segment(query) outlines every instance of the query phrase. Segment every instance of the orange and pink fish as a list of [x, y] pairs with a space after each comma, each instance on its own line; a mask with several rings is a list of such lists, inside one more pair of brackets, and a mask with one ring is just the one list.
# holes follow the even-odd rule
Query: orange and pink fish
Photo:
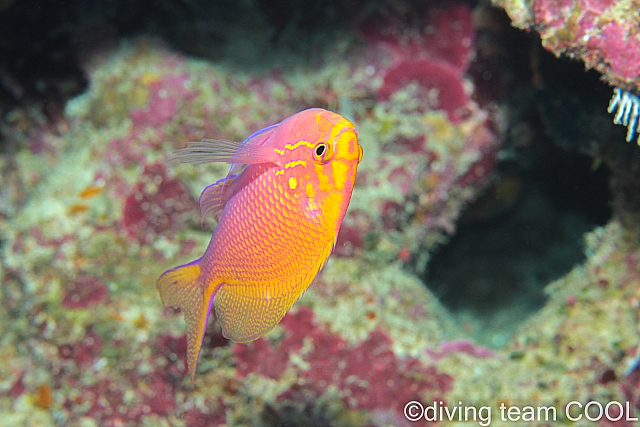
[[293, 115], [281, 122], [258, 131], [242, 142], [223, 140], [205, 140], [191, 143], [176, 153], [179, 161], [196, 163], [231, 162], [229, 175], [205, 188], [199, 199], [201, 221], [210, 215], [219, 221], [203, 256], [190, 263], [165, 271], [156, 283], [164, 305], [181, 308], [186, 322], [188, 370], [193, 380], [207, 322], [212, 306], [225, 337], [236, 342], [250, 342], [272, 330], [309, 286], [332, 252], [339, 229], [349, 204], [362, 151], [354, 124], [339, 114], [313, 107]]

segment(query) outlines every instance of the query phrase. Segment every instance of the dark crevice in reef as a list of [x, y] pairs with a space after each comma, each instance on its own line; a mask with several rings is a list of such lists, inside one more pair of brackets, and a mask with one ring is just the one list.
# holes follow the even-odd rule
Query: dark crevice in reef
[[[174, 49], [211, 60], [229, 59], [224, 56], [239, 49], [233, 42], [258, 31], [260, 37], [270, 38], [273, 49], [284, 45], [296, 52], [307, 52], [316, 33], [351, 28], [354, 12], [362, 9], [363, 0], [340, 1], [336, 0], [313, 1], [277, 0], [175, 0], [97, 0], [93, 1], [73, 0], [59, 1], [37, 0], [30, 1], [0, 0], [0, 121], [18, 121], [25, 126], [34, 126], [45, 121], [55, 123], [62, 115], [66, 101], [84, 91], [88, 83], [81, 64], [90, 54], [107, 51], [117, 45], [120, 39], [142, 35], [162, 38]], [[0, 152], [8, 151], [0, 131]], [[261, 62], [251, 56], [248, 61]]]
[[[613, 197], [610, 188], [614, 175], [600, 155], [614, 142], [626, 149], [624, 139], [615, 139], [616, 132], [606, 111], [610, 89], [599, 81], [597, 73], [585, 72], [583, 63], [555, 58], [532, 43], [528, 54], [531, 79], [517, 80], [504, 101], [510, 115], [510, 127], [505, 135], [504, 160], [499, 166], [494, 183], [479, 200], [469, 206], [460, 218], [456, 234], [431, 257], [424, 279], [425, 283], [458, 320], [463, 330], [480, 343], [494, 348], [504, 345], [519, 325], [544, 305], [546, 297], [543, 289], [547, 284], [565, 275], [575, 266], [585, 260], [583, 235], [612, 218]], [[522, 59], [522, 52], [513, 54]]]
[[[583, 234], [607, 222], [611, 215], [609, 204], [611, 196], [608, 186], [610, 171], [604, 166], [592, 171], [593, 159], [549, 146], [548, 160], [540, 159], [528, 170], [523, 170], [517, 163], [509, 162], [502, 165], [497, 185], [488, 191], [487, 196], [468, 208], [461, 220], [457, 234], [431, 258], [425, 281], [440, 300], [460, 321], [464, 329], [484, 344], [495, 347], [503, 345], [515, 326], [542, 307], [545, 301], [544, 286], [568, 273], [574, 266], [584, 260]], [[489, 218], [476, 212], [486, 212], [487, 197], [496, 200], [496, 191], [513, 198], [509, 207]]]

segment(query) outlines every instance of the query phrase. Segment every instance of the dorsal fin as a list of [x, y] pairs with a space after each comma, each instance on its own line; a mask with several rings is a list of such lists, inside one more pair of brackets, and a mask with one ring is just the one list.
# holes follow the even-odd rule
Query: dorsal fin
[[280, 159], [276, 152], [271, 148], [264, 146], [264, 142], [272, 135], [279, 124], [275, 124], [267, 127], [256, 132], [242, 142], [226, 140], [218, 140], [204, 139], [200, 141], [188, 142], [187, 147], [178, 150], [174, 152], [174, 156], [169, 160], [177, 160], [184, 163], [194, 163], [199, 164], [215, 162], [227, 162], [232, 164], [230, 173], [234, 174], [244, 164], [274, 163], [278, 164]]

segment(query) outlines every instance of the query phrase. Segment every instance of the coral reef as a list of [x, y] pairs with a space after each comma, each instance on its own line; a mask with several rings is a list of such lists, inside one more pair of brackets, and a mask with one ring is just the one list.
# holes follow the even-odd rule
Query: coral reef
[[[61, 118], [34, 123], [11, 118], [1, 128], [17, 152], [0, 156], [0, 251], [0, 425], [116, 426], [155, 425], [268, 426], [283, 425], [400, 426], [433, 424], [427, 419], [411, 424], [403, 412], [408, 401], [452, 407], [468, 406], [493, 408], [491, 425], [514, 425], [499, 417], [499, 404], [555, 407], [560, 421], [567, 421], [563, 406], [570, 401], [630, 401], [637, 412], [638, 362], [640, 283], [638, 229], [629, 198], [617, 195], [615, 218], [585, 235], [587, 260], [547, 287], [547, 302], [502, 348], [488, 349], [474, 342], [420, 279], [432, 253], [455, 232], [463, 209], [491, 184], [500, 160], [503, 125], [492, 104], [492, 89], [479, 93], [473, 65], [476, 35], [473, 11], [467, 5], [444, 3], [422, 7], [413, 21], [399, 9], [387, 14], [373, 13], [336, 39], [328, 39], [305, 59], [284, 50], [250, 68], [232, 60], [212, 62], [185, 57], [153, 38], [126, 40], [109, 52], [97, 52], [83, 64], [90, 84], [86, 92], [68, 102]], [[188, 141], [206, 138], [238, 139], [311, 105], [333, 109], [355, 121], [364, 153], [351, 204], [339, 235], [335, 254], [307, 292], [275, 330], [250, 344], [231, 344], [212, 323], [206, 335], [194, 384], [186, 373], [186, 344], [180, 312], [163, 308], [154, 285], [162, 270], [190, 260], [210, 241], [210, 224], [201, 229], [196, 202], [200, 190], [226, 173], [225, 165], [191, 165], [168, 162], [171, 152]], [[626, 83], [628, 63], [611, 65]], [[513, 9], [512, 14], [527, 19], [527, 11]], [[546, 420], [532, 420], [531, 425], [550, 425]]]
[[636, 0], [619, 1], [621, 2], [582, 0], [554, 1], [539, 0], [531, 2], [504, 0], [494, 0], [493, 4], [502, 7], [507, 11], [515, 26], [525, 29], [534, 29], [540, 33], [544, 47], [557, 55], [565, 55], [582, 59], [587, 67], [597, 69], [611, 85], [627, 89], [640, 89], [640, 78], [637, 71], [640, 67], [640, 31], [638, 26], [640, 5]]
[[[460, 7], [433, 12], [441, 26], [449, 18], [463, 21], [466, 33], [451, 40], [452, 45], [465, 45], [459, 55], [445, 59], [437, 52], [422, 52], [425, 40], [411, 51], [401, 52], [398, 39], [348, 49], [349, 67], [331, 60], [338, 52], [326, 51], [326, 65], [313, 75], [304, 64], [286, 74], [272, 69], [253, 75], [231, 66], [217, 66], [181, 57], [153, 41], [142, 39], [89, 62], [90, 91], [70, 102], [55, 134], [44, 128], [25, 133], [14, 127], [10, 136], [38, 149], [20, 150], [13, 164], [2, 164], [8, 182], [12, 183], [10, 206], [19, 206], [2, 225], [5, 306], [11, 319], [28, 313], [26, 334], [15, 328], [2, 335], [12, 343], [9, 370], [3, 373], [3, 407], [19, 413], [17, 421], [49, 416], [71, 425], [89, 421], [110, 425], [148, 423], [159, 418], [232, 423], [233, 416], [244, 411], [233, 398], [211, 401], [198, 391], [195, 410], [190, 408], [188, 385], [184, 378], [184, 344], [178, 314], [162, 310], [153, 284], [160, 271], [170, 264], [192, 257], [192, 251], [209, 237], [200, 230], [195, 200], [199, 190], [225, 173], [223, 165], [200, 168], [166, 162], [172, 150], [191, 139], [221, 137], [239, 139], [302, 108], [314, 105], [342, 109], [357, 121], [368, 161], [364, 166], [337, 251], [352, 266], [365, 253], [391, 261], [402, 250], [407, 261], [423, 242], [412, 230], [420, 229], [432, 246], [450, 232], [460, 209], [484, 185], [491, 168], [474, 173], [485, 149], [495, 151], [497, 144], [488, 127], [488, 115], [471, 101], [463, 77], [470, 53], [470, 10]], [[345, 333], [331, 332], [313, 322], [310, 309], [302, 309], [282, 324], [296, 330], [310, 324], [309, 336], [297, 335], [277, 348], [303, 350], [303, 341], [335, 346], [335, 357], [322, 363], [345, 365], [338, 381], [318, 376], [335, 375], [320, 366], [324, 351], [310, 352], [299, 362], [318, 366], [298, 373], [270, 404], [296, 401], [295, 395], [324, 396], [328, 390], [343, 390], [326, 398], [359, 420], [375, 409], [400, 417], [404, 398], [420, 398], [427, 392], [439, 397], [450, 388], [451, 377], [410, 356], [395, 356], [393, 345], [412, 347], [413, 337], [398, 338], [383, 329]], [[242, 360], [240, 346], [230, 347], [226, 341], [207, 336], [200, 369], [219, 378], [218, 395], [234, 395], [225, 388], [251, 396], [251, 387], [235, 376], [262, 377], [273, 380], [291, 370], [291, 360], [262, 339], [253, 345], [283, 360], [261, 371], [258, 365], [235, 371], [231, 362]], [[398, 75], [397, 65], [409, 60], [440, 62], [449, 68], [447, 80], [427, 82], [419, 74]], [[399, 394], [387, 401], [389, 390], [372, 395], [364, 384], [378, 374], [411, 388], [416, 378], [424, 378], [409, 395]], [[40, 383], [51, 389], [53, 402], [45, 413], [30, 414], [21, 409], [37, 405]], [[364, 317], [372, 324], [379, 324], [378, 295], [371, 291], [370, 311]], [[406, 200], [438, 186], [431, 200], [415, 200], [413, 212], [406, 212]], [[44, 365], [29, 355], [31, 345], [48, 355]], [[371, 94], [381, 99], [372, 109], [364, 105]], [[443, 82], [458, 88], [453, 103]], [[202, 387], [212, 379], [207, 375], [198, 377], [198, 390]], [[409, 310], [419, 314], [427, 310], [419, 304]], [[253, 353], [245, 349], [244, 360], [251, 361]], [[362, 362], [379, 370], [363, 371]], [[385, 364], [377, 362], [377, 354], [384, 354]], [[315, 387], [305, 386], [310, 379], [317, 379]], [[13, 342], [12, 333], [20, 333], [21, 339]], [[360, 395], [355, 403], [346, 395]]]
[[364, 140], [375, 138], [378, 142], [377, 146], [366, 147], [370, 161], [360, 167], [358, 177], [362, 190], [354, 196], [350, 212], [341, 231], [339, 242], [357, 250], [365, 241], [377, 245], [379, 257], [384, 255], [387, 261], [402, 256], [406, 261], [415, 260], [423, 270], [428, 259], [418, 259], [418, 253], [427, 253], [454, 231], [454, 223], [462, 207], [486, 185], [494, 169], [498, 143], [492, 131], [488, 112], [480, 108], [473, 99], [473, 83], [465, 74], [472, 56], [473, 26], [470, 8], [460, 5], [444, 5], [429, 9], [416, 29], [407, 25], [401, 16], [372, 16], [360, 25], [359, 32], [369, 43], [371, 52], [364, 65], [364, 72], [370, 75], [371, 87], [378, 101], [371, 111], [373, 128], [367, 128], [368, 121], [363, 122], [358, 129]]
[[[325, 330], [314, 322], [313, 313], [308, 307], [302, 307], [282, 323], [285, 336], [280, 339], [275, 348], [265, 342], [264, 337], [251, 344], [235, 346], [234, 351], [240, 379], [251, 373], [276, 380], [283, 377], [286, 370], [291, 381], [289, 388], [275, 397], [280, 406], [291, 402], [312, 402], [329, 391], [338, 391], [334, 398], [341, 398], [346, 408], [353, 411], [364, 410], [381, 410], [394, 412], [401, 417], [405, 402], [422, 399], [439, 400], [451, 389], [452, 377], [439, 372], [433, 367], [425, 367], [415, 358], [398, 359], [391, 349], [392, 340], [381, 330], [373, 330], [364, 341], [356, 345], [351, 345], [339, 335]], [[299, 360], [291, 361], [297, 355], [301, 356]], [[301, 352], [306, 340], [309, 344]]]

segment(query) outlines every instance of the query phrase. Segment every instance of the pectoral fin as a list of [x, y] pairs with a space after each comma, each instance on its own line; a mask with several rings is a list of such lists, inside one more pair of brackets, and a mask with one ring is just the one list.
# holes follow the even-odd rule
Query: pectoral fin
[[211, 215], [218, 222], [220, 215], [226, 204], [233, 194], [232, 189], [232, 185], [237, 175], [228, 175], [228, 176], [206, 187], [201, 194], [199, 200], [199, 207], [201, 223], [202, 227], [206, 218]]

